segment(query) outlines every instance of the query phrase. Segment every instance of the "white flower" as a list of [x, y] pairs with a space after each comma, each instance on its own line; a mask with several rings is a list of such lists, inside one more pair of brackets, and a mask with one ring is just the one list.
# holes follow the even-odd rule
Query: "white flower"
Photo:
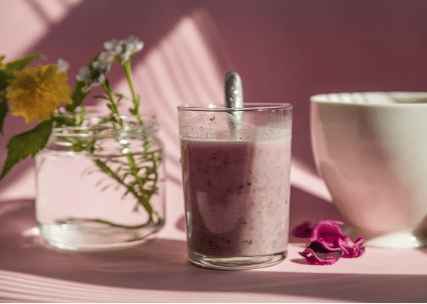
[[105, 49], [112, 54], [113, 54], [114, 58], [122, 64], [129, 60], [132, 55], [142, 50], [143, 46], [143, 42], [133, 36], [129, 36], [127, 40], [122, 40], [118, 41], [114, 39], [108, 42], [105, 42], [104, 45]]
[[122, 48], [118, 41], [115, 39], [112, 40], [104, 43], [104, 47], [105, 49], [113, 54], [119, 54], [122, 50]]
[[89, 68], [85, 66], [85, 67], [80, 68], [79, 73], [76, 77], [76, 78], [78, 81], [82, 81], [86, 82], [89, 78], [90, 76], [90, 72]]
[[62, 71], [60, 72], [65, 72], [69, 69], [69, 65], [70, 66], [68, 62], [63, 59], [58, 59], [57, 64], [57, 70]]
[[93, 69], [89, 69], [88, 67], [82, 67], [79, 72], [80, 73], [76, 76], [76, 80], [85, 82], [86, 86], [82, 87], [82, 92], [86, 93], [90, 91], [93, 87], [97, 86], [104, 82], [106, 78], [105, 75], [105, 70], [94, 67]]
[[114, 59], [114, 55], [108, 52], [101, 52], [96, 61], [93, 62], [92, 65], [95, 68], [103, 70], [106, 72], [109, 70]]
[[86, 93], [92, 89], [92, 87], [97, 86], [104, 82], [106, 79], [106, 74], [109, 70], [114, 59], [114, 55], [109, 52], [101, 52], [94, 62], [92, 62], [91, 67], [82, 67], [79, 72], [76, 78], [79, 81], [83, 81], [87, 85], [82, 88], [82, 91]]

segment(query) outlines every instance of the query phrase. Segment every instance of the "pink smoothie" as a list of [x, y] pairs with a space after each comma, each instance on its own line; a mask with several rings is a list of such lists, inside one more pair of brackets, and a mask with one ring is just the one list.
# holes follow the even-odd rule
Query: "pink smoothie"
[[186, 206], [188, 243], [189, 249], [199, 254], [217, 257], [225, 257], [266, 255], [285, 252], [288, 238], [289, 196], [290, 136], [282, 139], [242, 141], [207, 141], [181, 140], [184, 189]]

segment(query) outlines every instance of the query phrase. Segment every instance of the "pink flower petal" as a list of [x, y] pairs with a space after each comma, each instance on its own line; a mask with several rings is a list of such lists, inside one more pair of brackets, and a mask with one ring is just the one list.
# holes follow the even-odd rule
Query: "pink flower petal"
[[305, 237], [309, 236], [310, 242], [304, 251], [300, 254], [305, 257], [308, 263], [312, 265], [330, 265], [336, 262], [340, 257], [347, 258], [353, 258], [361, 256], [365, 252], [365, 248], [363, 245], [365, 239], [363, 237], [359, 238], [354, 242], [347, 236], [345, 236], [339, 226], [344, 224], [343, 222], [331, 220], [325, 220], [323, 221], [319, 221], [311, 230], [310, 227], [309, 222], [305, 222], [295, 228], [293, 232], [292, 232], [294, 236]]
[[337, 262], [341, 255], [341, 251], [331, 251], [327, 250], [320, 244], [316, 242], [311, 242], [304, 251], [300, 253], [303, 257], [305, 257], [308, 264], [313, 265], [331, 265]]
[[326, 243], [330, 244], [330, 246], [337, 247], [337, 240], [342, 237], [345, 237], [343, 233], [337, 224], [343, 225], [344, 223], [338, 221], [328, 220], [323, 221], [319, 221], [313, 228], [311, 232], [311, 238], [310, 236], [311, 241], [322, 239]]
[[354, 242], [351, 241], [350, 238], [346, 237], [345, 239], [340, 240], [340, 247], [343, 251], [343, 253], [342, 257], [345, 258], [355, 258], [360, 256], [365, 252], [365, 248], [363, 245], [365, 239], [362, 237], [359, 238]]
[[292, 232], [292, 236], [300, 238], [308, 238], [310, 237], [312, 228], [311, 229], [310, 222], [306, 221], [294, 228]]
[[357, 257], [363, 254], [365, 249], [363, 246], [364, 238], [359, 238], [356, 243], [352, 241], [349, 237], [345, 236], [339, 226], [345, 224], [339, 221], [328, 220], [320, 221], [312, 228], [310, 240], [313, 242], [316, 241], [320, 243], [326, 249], [332, 251], [340, 249], [343, 251], [342, 257], [346, 258], [350, 258]]

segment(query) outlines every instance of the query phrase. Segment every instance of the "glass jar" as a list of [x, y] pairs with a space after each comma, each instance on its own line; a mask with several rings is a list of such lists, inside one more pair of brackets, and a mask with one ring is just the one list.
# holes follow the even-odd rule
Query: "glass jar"
[[104, 250], [125, 248], [141, 244], [152, 238], [165, 224], [165, 174], [163, 158], [163, 145], [157, 136], [157, 123], [154, 116], [143, 116], [143, 124], [137, 122], [135, 118], [121, 117], [120, 122], [109, 120], [100, 116], [93, 116], [86, 119], [77, 127], [55, 127], [46, 146], [35, 158], [36, 166], [36, 221], [41, 234], [51, 245], [59, 248], [73, 250]]

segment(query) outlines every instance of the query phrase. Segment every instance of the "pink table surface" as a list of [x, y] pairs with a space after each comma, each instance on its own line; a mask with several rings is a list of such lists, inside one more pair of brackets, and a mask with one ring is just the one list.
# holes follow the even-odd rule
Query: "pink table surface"
[[[35, 230], [34, 199], [13, 199], [0, 202], [0, 301], [109, 302], [356, 302], [427, 302], [427, 249], [407, 250], [368, 248], [362, 257], [355, 259], [342, 259], [332, 266], [313, 266], [305, 264], [298, 252], [302, 251], [303, 245], [292, 238], [287, 259], [276, 266], [256, 270], [238, 271], [222, 271], [205, 269], [194, 266], [188, 262], [185, 238], [184, 212], [179, 185], [168, 183], [167, 224], [155, 240], [140, 247], [121, 251], [87, 253], [64, 251], [46, 248]], [[298, 217], [297, 211], [292, 209], [291, 214]], [[299, 194], [295, 187], [293, 196]]]

